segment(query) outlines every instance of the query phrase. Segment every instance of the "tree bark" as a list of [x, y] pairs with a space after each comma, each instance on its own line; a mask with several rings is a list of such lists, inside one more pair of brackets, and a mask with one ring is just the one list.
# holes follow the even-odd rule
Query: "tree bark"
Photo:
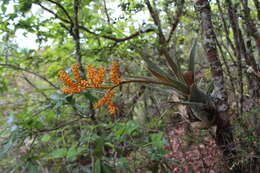
[[223, 70], [221, 66], [221, 63], [218, 56], [215, 32], [214, 31], [211, 19], [211, 9], [208, 0], [196, 0], [195, 6], [198, 11], [200, 15], [204, 42], [204, 48], [208, 62], [209, 62], [211, 69], [212, 76], [214, 81], [214, 89], [211, 95], [213, 97], [216, 108], [217, 119], [216, 122], [217, 127], [216, 136], [216, 143], [223, 152], [224, 158], [227, 162], [230, 169], [233, 164], [234, 160], [230, 158], [235, 155], [234, 146], [233, 135], [231, 125], [229, 119], [228, 110], [229, 106], [227, 102], [227, 93], [224, 86], [224, 79]]

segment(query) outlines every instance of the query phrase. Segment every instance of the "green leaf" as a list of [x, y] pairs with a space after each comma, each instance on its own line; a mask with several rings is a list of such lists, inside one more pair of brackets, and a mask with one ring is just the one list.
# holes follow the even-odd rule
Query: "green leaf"
[[53, 159], [62, 158], [66, 157], [67, 151], [67, 149], [66, 148], [63, 148], [59, 149], [55, 151], [54, 151], [50, 154], [51, 156], [50, 155], [49, 159]]
[[32, 0], [22, 0], [19, 5], [18, 7], [20, 11], [24, 13], [29, 11], [31, 9], [32, 5]]
[[4, 81], [0, 81], [0, 93], [2, 93], [8, 91], [8, 88], [6, 82], [3, 80]]
[[67, 153], [67, 158], [70, 159], [75, 159], [78, 154], [78, 152], [76, 148], [77, 147], [72, 146], [74, 147], [70, 147]]
[[175, 61], [176, 61], [176, 64], [169, 54], [166, 54], [165, 56], [166, 60], [171, 68], [174, 74], [179, 79], [177, 80], [185, 81], [180, 68], [177, 58]]
[[165, 141], [163, 135], [163, 133], [159, 133], [157, 134], [153, 134], [151, 137], [151, 142], [154, 147], [159, 148], [163, 147]]
[[101, 173], [101, 161], [102, 160], [98, 159], [95, 161], [93, 173]]
[[141, 27], [142, 32], [153, 31], [157, 30], [158, 29], [156, 25], [152, 24], [146, 24], [142, 29]]
[[9, 4], [9, 0], [2, 0], [2, 2], [1, 9], [3, 13], [5, 13], [7, 9], [7, 7], [5, 7]]
[[142, 56], [145, 62], [147, 63], [148, 69], [152, 74], [160, 80], [164, 82], [169, 83], [177, 90], [181, 92], [183, 94], [188, 94], [189, 92], [189, 88], [183, 83], [175, 79], [162, 70], [148, 58], [150, 56], [143, 53], [142, 52]]
[[190, 93], [191, 95], [189, 99], [189, 101], [208, 104], [211, 102], [211, 96], [209, 95], [199, 88], [195, 86], [192, 86], [190, 89]]
[[175, 89], [183, 94], [188, 94], [189, 92], [189, 90], [187, 86], [181, 82], [177, 80], [170, 78], [166, 78], [157, 71], [153, 71], [153, 70], [149, 68], [149, 69], [154, 76], [163, 81], [167, 83], [171, 84], [172, 87], [175, 88]]
[[126, 131], [127, 135], [132, 136], [133, 135], [136, 130], [137, 132], [138, 127], [139, 128], [138, 124], [133, 121], [131, 121], [127, 122], [127, 124]]
[[27, 167], [27, 169], [28, 173], [38, 173], [38, 169], [37, 165], [36, 165], [31, 162], [30, 161]]
[[106, 164], [102, 162], [101, 165], [101, 167], [102, 173], [114, 173], [115, 171], [114, 172], [113, 168]]
[[114, 148], [114, 145], [112, 143], [108, 142], [106, 142], [105, 145], [111, 148]]
[[50, 140], [51, 136], [50, 135], [46, 133], [46, 134], [43, 135], [41, 139], [43, 142], [48, 142]]
[[104, 142], [104, 137], [99, 137], [96, 141], [96, 145], [93, 155], [98, 158], [101, 158], [103, 154], [103, 150], [104, 144], [105, 140]]
[[123, 126], [122, 128], [119, 128], [114, 134], [117, 138], [118, 140], [122, 139], [121, 140], [123, 139], [123, 135], [124, 135], [126, 130]]
[[[196, 39], [193, 45], [190, 53], [189, 62], [189, 71], [192, 71], [193, 72], [193, 76], [195, 72], [195, 61], [196, 53], [197, 43]], [[194, 79], [194, 75], [193, 77]]]
[[10, 150], [13, 145], [13, 140], [11, 137], [6, 144], [2, 147], [1, 146], [0, 155], [0, 159], [4, 158], [6, 153]]
[[152, 172], [153, 173], [158, 173], [159, 171], [159, 164], [157, 163], [153, 165], [148, 166], [150, 167], [149, 168]]
[[208, 112], [203, 110], [213, 110], [215, 109], [214, 105], [211, 100], [211, 96], [207, 94], [202, 90], [198, 88], [194, 85], [191, 88], [190, 96], [189, 100], [192, 102], [202, 103], [206, 105], [208, 107], [202, 106], [203, 107], [196, 105], [191, 105], [189, 106], [192, 110], [194, 116], [201, 121], [207, 122], [212, 120], [214, 118], [214, 114]]
[[155, 74], [154, 75], [159, 79], [165, 82], [170, 82], [170, 78], [171, 78], [167, 73], [162, 70], [155, 64], [150, 60], [148, 55], [146, 55], [143, 53], [142, 52], [142, 56], [144, 60], [147, 64], [148, 68], [151, 72], [155, 72]]

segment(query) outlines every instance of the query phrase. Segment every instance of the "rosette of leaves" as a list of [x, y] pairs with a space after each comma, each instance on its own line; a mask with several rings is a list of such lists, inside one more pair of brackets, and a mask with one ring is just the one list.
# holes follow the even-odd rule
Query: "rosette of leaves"
[[169, 68], [169, 72], [166, 72], [155, 63], [152, 60], [151, 56], [146, 53], [142, 51], [139, 51], [142, 57], [146, 63], [148, 69], [153, 75], [155, 79], [161, 82], [161, 83], [171, 87], [179, 94], [184, 98], [183, 102], [178, 103], [187, 105], [188, 112], [193, 120], [202, 122], [210, 126], [214, 123], [215, 119], [215, 107], [213, 103], [212, 98], [209, 94], [205, 92], [196, 85], [195, 78], [194, 73], [195, 75], [195, 61], [197, 45], [197, 42], [195, 41], [191, 49], [189, 57], [188, 71], [183, 71], [181, 68], [177, 58], [174, 58], [169, 56], [165, 56], [166, 61], [168, 65], [167, 68]]

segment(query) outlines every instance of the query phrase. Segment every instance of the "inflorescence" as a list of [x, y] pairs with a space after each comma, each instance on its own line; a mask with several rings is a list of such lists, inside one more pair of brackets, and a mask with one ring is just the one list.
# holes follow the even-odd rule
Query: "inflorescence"
[[72, 67], [72, 72], [74, 76], [74, 80], [70, 78], [68, 73], [61, 71], [59, 73], [59, 78], [64, 84], [65, 85], [69, 87], [65, 88], [62, 88], [62, 92], [66, 94], [74, 94], [79, 93], [83, 90], [89, 88], [95, 88], [106, 89], [107, 91], [105, 95], [96, 103], [94, 105], [95, 108], [101, 107], [102, 105], [107, 104], [108, 106], [109, 111], [112, 115], [116, 113], [116, 108], [112, 101], [112, 98], [114, 94], [113, 89], [117, 87], [122, 83], [122, 79], [119, 76], [119, 68], [118, 63], [114, 62], [112, 62], [111, 68], [110, 72], [111, 72], [109, 79], [114, 84], [111, 86], [105, 86], [101, 84], [105, 81], [104, 80], [106, 72], [105, 68], [101, 65], [98, 69], [92, 68], [94, 67], [90, 64], [86, 66], [86, 78], [89, 80], [85, 80], [80, 77], [80, 72], [79, 67], [77, 64], [73, 64]]

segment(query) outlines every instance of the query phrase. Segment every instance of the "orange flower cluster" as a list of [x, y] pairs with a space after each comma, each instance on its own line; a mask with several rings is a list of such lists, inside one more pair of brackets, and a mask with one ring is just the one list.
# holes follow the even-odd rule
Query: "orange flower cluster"
[[81, 90], [81, 86], [76, 83], [74, 83], [72, 79], [70, 79], [69, 75], [65, 72], [64, 71], [60, 71], [59, 74], [59, 79], [66, 85], [70, 87], [66, 88], [62, 88], [63, 93], [69, 94], [70, 93], [79, 93]]
[[110, 80], [114, 83], [118, 85], [118, 83], [119, 85], [121, 81], [121, 77], [120, 79], [118, 75], [119, 73], [119, 68], [118, 63], [114, 62], [112, 62], [111, 71]]
[[63, 93], [68, 94], [73, 94], [80, 93], [83, 89], [90, 88], [96, 88], [107, 89], [107, 91], [103, 98], [102, 98], [96, 103], [95, 103], [94, 107], [97, 108], [107, 103], [109, 111], [112, 115], [116, 113], [116, 108], [112, 101], [112, 96], [113, 98], [114, 93], [112, 90], [118, 86], [119, 86], [122, 80], [119, 76], [119, 68], [117, 63], [116, 62], [112, 62], [111, 70], [110, 81], [116, 85], [112, 86], [103, 86], [102, 83], [104, 82], [105, 74], [105, 68], [101, 66], [97, 69], [93, 68], [94, 67], [90, 64], [86, 66], [86, 70], [87, 72], [86, 76], [88, 80], [83, 80], [80, 76], [79, 66], [77, 64], [73, 64], [72, 67], [72, 72], [75, 78], [75, 80], [71, 79], [67, 73], [63, 71], [59, 72], [59, 79], [67, 86], [69, 87], [66, 88], [62, 88]]
[[73, 64], [72, 67], [72, 71], [75, 78], [75, 81], [76, 79], [79, 83], [82, 79], [80, 77], [79, 66], [77, 64]]
[[113, 114], [117, 113], [116, 112], [116, 108], [113, 103], [111, 99], [113, 97], [114, 93], [112, 90], [108, 90], [108, 91], [103, 98], [101, 98], [98, 102], [94, 104], [94, 107], [97, 108], [105, 104], [106, 103], [108, 104], [108, 108], [110, 113]]
[[88, 66], [87, 64], [87, 78], [90, 79], [93, 85], [98, 87], [99, 86], [101, 85], [104, 79], [105, 75], [105, 68], [101, 66], [98, 70], [94, 69], [90, 63]]

